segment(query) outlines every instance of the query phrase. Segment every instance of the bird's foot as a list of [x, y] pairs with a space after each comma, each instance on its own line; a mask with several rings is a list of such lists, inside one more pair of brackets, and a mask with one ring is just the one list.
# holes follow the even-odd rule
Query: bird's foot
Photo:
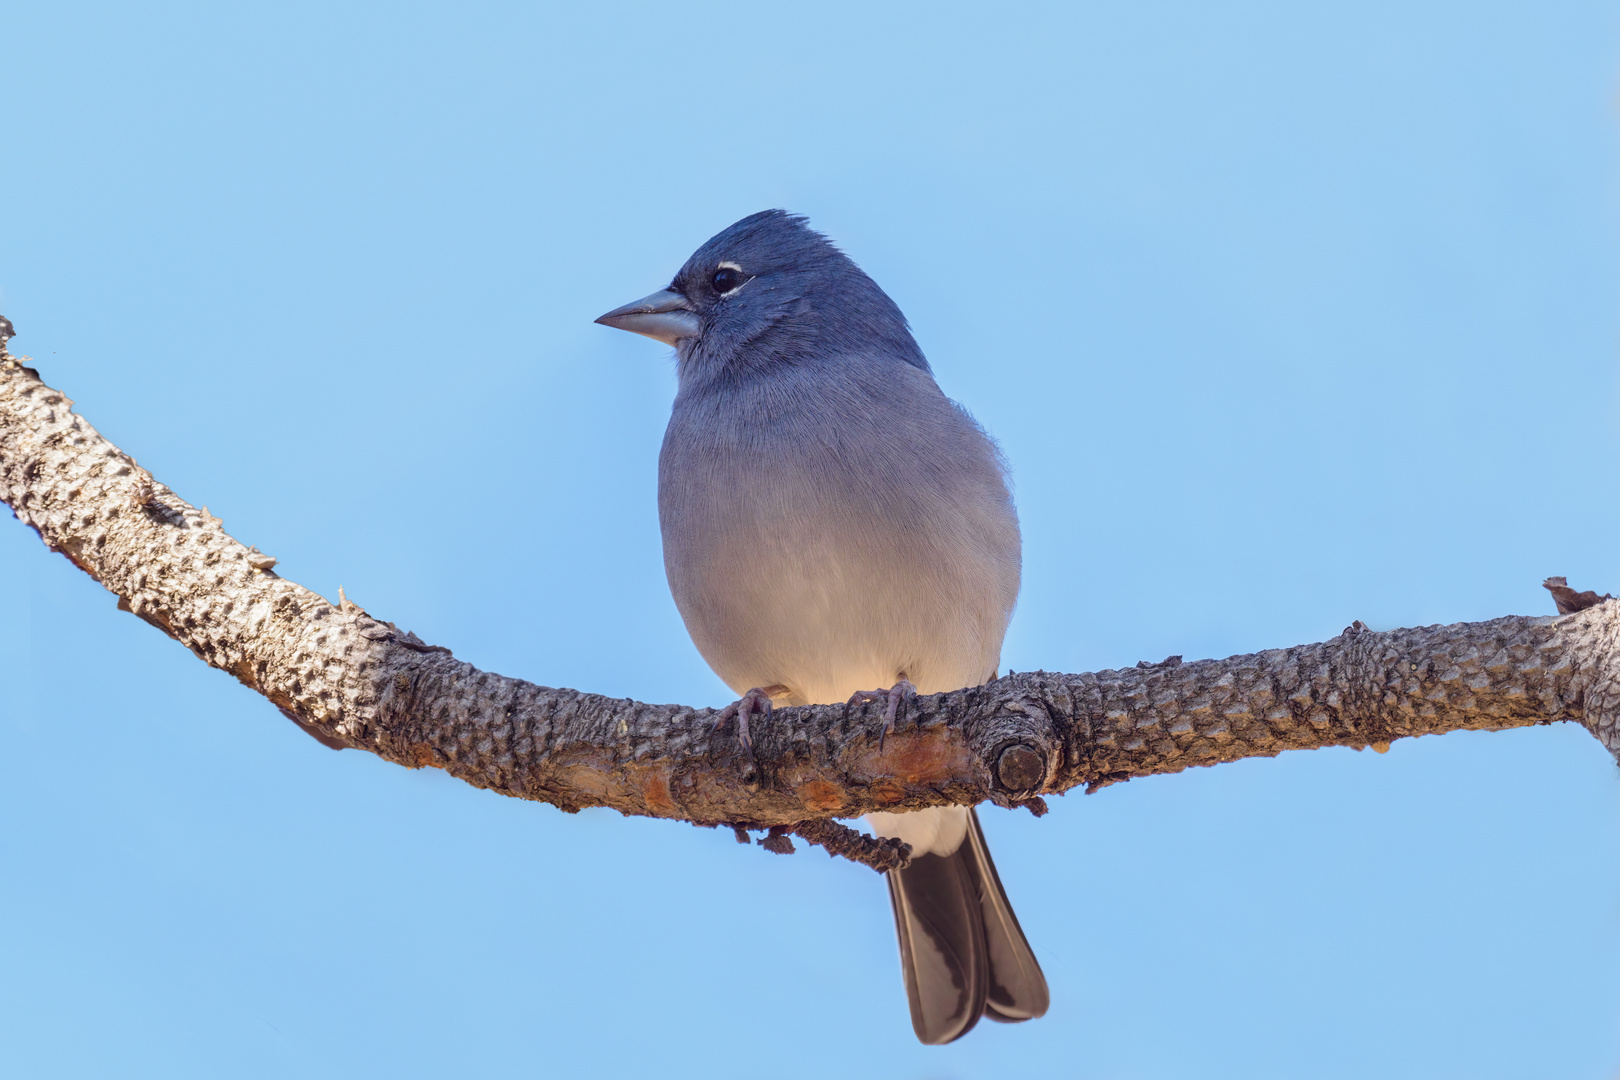
[[852, 706], [868, 702], [882, 700], [887, 702], [884, 728], [880, 740], [880, 748], [884, 737], [894, 731], [901, 704], [916, 696], [916, 687], [902, 675], [892, 687], [858, 691], [849, 698], [848, 705]]
[[753, 745], [749, 728], [750, 721], [754, 716], [767, 717], [772, 711], [772, 697], [787, 692], [787, 687], [779, 685], [752, 688], [736, 701], [722, 709], [716, 717], [716, 731], [729, 720], [736, 719], [739, 743], [752, 760]]

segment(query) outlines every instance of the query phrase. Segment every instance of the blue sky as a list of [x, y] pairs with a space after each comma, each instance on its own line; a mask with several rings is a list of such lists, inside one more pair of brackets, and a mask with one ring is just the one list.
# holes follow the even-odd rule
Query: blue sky
[[[481, 666], [534, 681], [650, 700], [719, 705], [729, 696], [690, 645], [663, 581], [654, 502], [655, 456], [674, 386], [668, 350], [590, 320], [661, 285], [699, 242], [746, 213], [777, 205], [811, 215], [905, 310], [944, 387], [995, 433], [1013, 464], [1026, 543], [1025, 585], [1003, 666], [1078, 671], [1319, 641], [1359, 618], [1378, 628], [1551, 612], [1542, 577], [1620, 592], [1616, 502], [1617, 22], [1612, 3], [1161, 2], [1038, 6], [318, 4], [31, 4], [6, 16], [0, 303], [44, 376], [140, 463], [313, 590], [349, 598]], [[881, 880], [812, 851], [781, 859], [691, 826], [525, 804], [314, 743], [228, 676], [205, 668], [15, 524], [0, 530], [0, 928], [0, 1054], [19, 1077], [665, 1076], [974, 1078], [995, 1074], [1112, 1078], [1615, 1077], [1620, 1057], [1620, 773], [1594, 740], [1572, 726], [1406, 740], [1384, 756], [1339, 749], [1240, 763], [1055, 799], [1047, 819], [985, 811], [999, 868], [1053, 985], [1049, 1017], [930, 1049], [912, 1042]]]

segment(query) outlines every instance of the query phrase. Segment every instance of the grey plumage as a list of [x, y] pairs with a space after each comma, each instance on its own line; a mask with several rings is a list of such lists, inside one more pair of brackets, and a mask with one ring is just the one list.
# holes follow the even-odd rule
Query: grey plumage
[[[740, 220], [697, 249], [667, 289], [598, 319], [676, 345], [679, 387], [660, 456], [659, 506], [669, 584], [693, 640], [711, 667], [738, 693], [765, 686], [778, 704], [843, 702], [855, 692], [909, 680], [923, 694], [975, 685], [993, 677], [1019, 583], [1020, 536], [1000, 456], [978, 425], [941, 392], [898, 307], [864, 272], [801, 218], [772, 210]], [[889, 875], [914, 1026], [924, 1043], [948, 1042], [969, 1030], [982, 1014], [1009, 1021], [1040, 1016], [1047, 1006], [1046, 984], [1003, 893], [972, 810], [957, 808], [868, 818], [878, 833], [905, 837], [918, 855], [912, 868]]]

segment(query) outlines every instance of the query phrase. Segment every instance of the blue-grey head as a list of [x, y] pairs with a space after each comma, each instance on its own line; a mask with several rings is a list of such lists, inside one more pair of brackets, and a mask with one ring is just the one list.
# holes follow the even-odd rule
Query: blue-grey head
[[687, 261], [667, 288], [602, 315], [595, 322], [651, 337], [676, 347], [682, 380], [734, 376], [779, 365], [815, 364], [856, 355], [896, 360], [929, 370], [898, 306], [857, 265], [800, 216], [769, 209], [740, 220], [704, 243]]

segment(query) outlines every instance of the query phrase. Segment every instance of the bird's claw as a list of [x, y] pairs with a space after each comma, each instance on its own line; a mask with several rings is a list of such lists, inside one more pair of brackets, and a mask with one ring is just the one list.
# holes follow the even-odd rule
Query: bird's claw
[[886, 701], [884, 729], [880, 738], [880, 748], [883, 738], [894, 731], [901, 704], [916, 696], [916, 686], [902, 676], [892, 687], [858, 691], [849, 698], [848, 705], [852, 706], [868, 702], [882, 700]]
[[753, 716], [768, 717], [773, 709], [772, 696], [786, 692], [787, 688], [780, 685], [774, 685], [769, 687], [755, 687], [746, 692], [741, 698], [722, 709], [716, 717], [716, 730], [720, 729], [728, 720], [736, 719], [739, 744], [752, 760], [753, 746], [749, 725]]

